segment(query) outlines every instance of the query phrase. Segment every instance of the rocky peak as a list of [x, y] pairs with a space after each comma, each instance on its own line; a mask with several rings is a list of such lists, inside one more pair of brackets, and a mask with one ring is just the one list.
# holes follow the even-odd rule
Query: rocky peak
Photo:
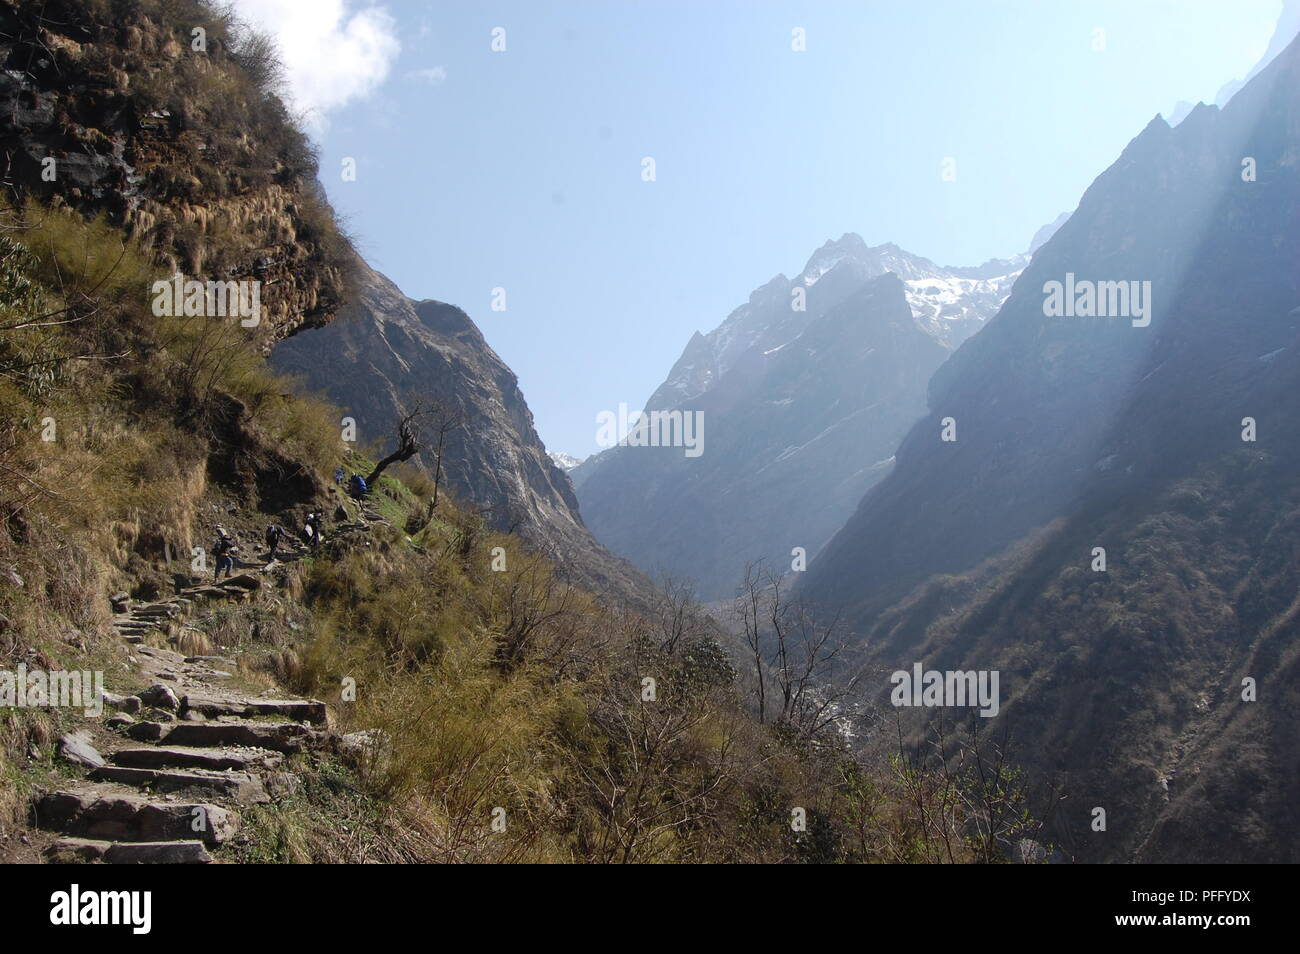
[[[336, 322], [322, 328], [304, 331], [279, 344], [272, 354], [273, 366], [300, 379], [312, 392], [322, 392], [357, 421], [361, 444], [389, 441], [396, 420], [417, 403], [441, 409], [460, 423], [448, 433], [442, 461], [442, 478], [457, 500], [481, 512], [494, 528], [516, 531], [533, 546], [549, 554], [570, 577], [598, 590], [636, 600], [645, 581], [630, 567], [607, 552], [591, 536], [582, 522], [572, 484], [546, 451], [514, 374], [491, 348], [468, 314], [454, 305], [432, 300], [411, 301], [386, 277], [361, 263], [357, 264], [357, 299], [345, 306]], [[435, 462], [430, 446], [414, 462], [431, 472]]]

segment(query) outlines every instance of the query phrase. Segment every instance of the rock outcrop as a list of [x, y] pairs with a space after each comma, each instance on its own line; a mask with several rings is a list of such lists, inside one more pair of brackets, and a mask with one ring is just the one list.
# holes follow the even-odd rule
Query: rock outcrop
[[[279, 100], [254, 80], [257, 65], [239, 57], [225, 19], [198, 4], [88, 4], [79, 2], [2, 0], [0, 14], [0, 172], [10, 197], [35, 196], [47, 203], [105, 217], [140, 240], [154, 254], [162, 271], [202, 280], [260, 281], [261, 322], [256, 331], [266, 347], [297, 329], [327, 323], [344, 295], [346, 246], [315, 180], [316, 166], [309, 142], [293, 125]], [[195, 49], [194, 29], [205, 30], [203, 49]]]

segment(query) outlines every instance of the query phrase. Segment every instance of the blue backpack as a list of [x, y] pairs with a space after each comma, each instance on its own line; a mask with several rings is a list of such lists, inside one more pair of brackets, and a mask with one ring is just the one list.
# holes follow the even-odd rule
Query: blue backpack
[[354, 496], [363, 496], [368, 492], [368, 488], [365, 479], [358, 474], [354, 474], [351, 479], [350, 484], [350, 490]]

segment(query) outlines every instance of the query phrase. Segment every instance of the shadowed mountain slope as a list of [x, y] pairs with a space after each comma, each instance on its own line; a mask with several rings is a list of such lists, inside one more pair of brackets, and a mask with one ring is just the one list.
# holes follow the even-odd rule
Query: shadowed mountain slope
[[[1300, 49], [1295, 43], [1221, 110], [1201, 105], [1174, 130], [1157, 116], [1088, 190], [1070, 220], [1037, 253], [998, 315], [939, 369], [930, 385], [929, 414], [901, 442], [894, 471], [873, 489], [811, 567], [802, 592], [845, 613], [856, 628], [871, 672], [925, 664], [928, 669], [1000, 669], [1003, 705], [993, 728], [1011, 732], [1034, 771], [1060, 773], [1068, 793], [1057, 835], [1089, 859], [1153, 861], [1295, 861], [1297, 754], [1297, 604], [1300, 576], [1300, 422], [1295, 414], [1300, 348]], [[1050, 317], [1044, 312], [1049, 282], [1064, 282], [1150, 281], [1151, 324], [1124, 317]], [[1094, 805], [1109, 810], [1105, 834], [1089, 829]], [[1243, 701], [1243, 679], [1256, 681], [1258, 702]], [[955, 420], [956, 441], [940, 439], [946, 418]], [[1106, 568], [1100, 572], [1095, 548], [1105, 548]]]

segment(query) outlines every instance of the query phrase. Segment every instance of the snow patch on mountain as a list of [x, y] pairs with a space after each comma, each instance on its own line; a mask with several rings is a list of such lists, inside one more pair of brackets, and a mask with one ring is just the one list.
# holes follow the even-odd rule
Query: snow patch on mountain
[[580, 465], [587, 458], [578, 458], [563, 452], [548, 451], [548, 456], [552, 462], [563, 471], [567, 472]]
[[972, 334], [997, 311], [1009, 296], [1012, 286], [1023, 270], [1025, 260], [1019, 259], [1014, 262], [1018, 267], [1005, 274], [985, 279], [967, 278], [954, 275], [935, 274], [921, 278], [905, 280], [905, 295], [919, 325], [929, 334], [951, 349]]
[[[943, 267], [890, 243], [870, 247], [857, 233], [847, 233], [839, 239], [827, 241], [811, 255], [802, 271], [792, 280], [781, 273], [757, 289], [708, 335], [696, 333], [663, 383], [645, 404], [647, 408], [674, 409], [712, 389], [746, 354], [773, 355], [802, 334], [812, 321], [869, 281], [891, 271], [905, 282], [905, 293], [918, 326], [947, 349], [954, 349], [997, 313], [1030, 257], [1026, 254], [969, 267]], [[1067, 218], [1063, 216], [1034, 236], [1038, 245]], [[794, 307], [802, 299], [803, 310]]]

